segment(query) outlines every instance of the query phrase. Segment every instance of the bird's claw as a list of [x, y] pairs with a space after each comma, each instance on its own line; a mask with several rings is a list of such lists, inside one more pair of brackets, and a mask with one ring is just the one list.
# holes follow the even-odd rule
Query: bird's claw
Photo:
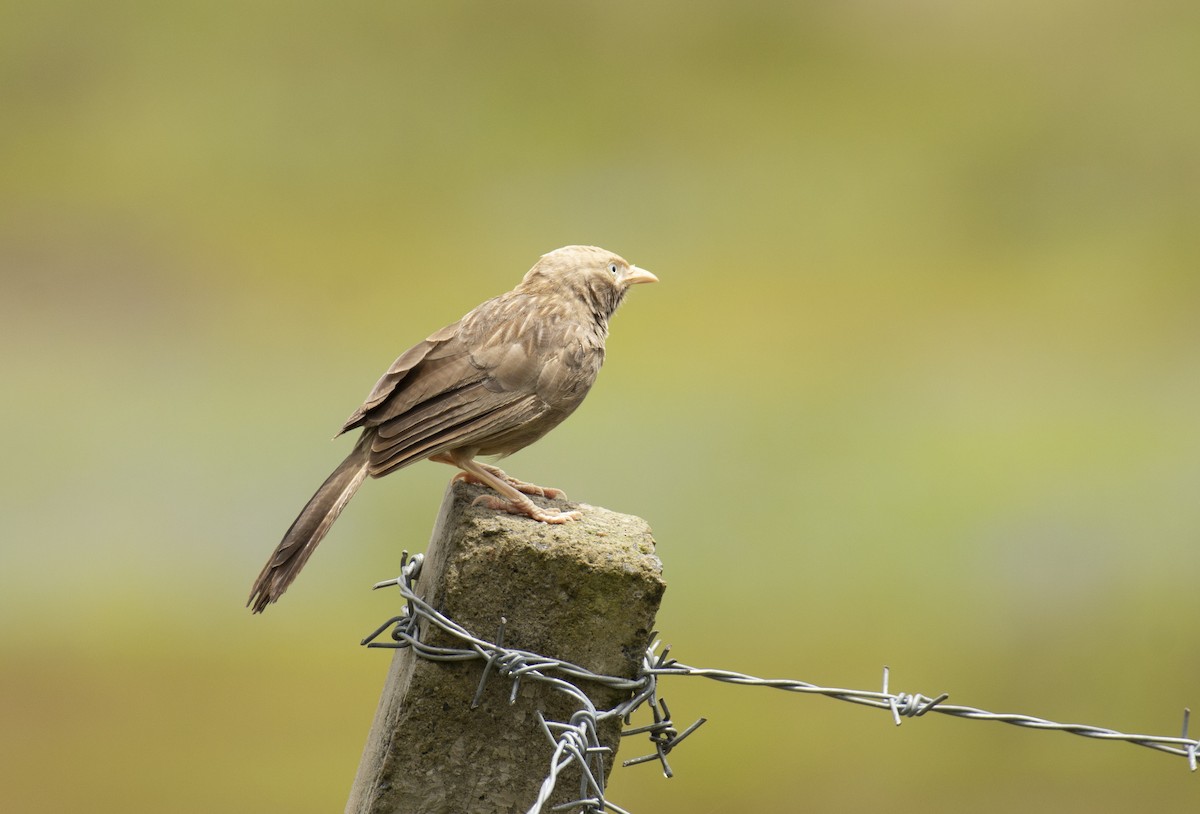
[[566, 494], [563, 490], [552, 487], [544, 487], [534, 484], [522, 481], [509, 477], [506, 481], [519, 491], [525, 494], [538, 496], [553, 500], [564, 500], [568, 499]]

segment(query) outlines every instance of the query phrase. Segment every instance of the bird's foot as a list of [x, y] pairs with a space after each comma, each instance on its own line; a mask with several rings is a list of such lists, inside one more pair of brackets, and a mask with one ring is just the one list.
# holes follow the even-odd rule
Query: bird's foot
[[[497, 467], [475, 461], [474, 463], [486, 470], [495, 477], [503, 481], [522, 493], [547, 498], [553, 500], [567, 499], [567, 495], [563, 490], [552, 487], [544, 487], [513, 478]], [[487, 486], [495, 486], [491, 482], [473, 473], [464, 471], [457, 474], [453, 480]]]
[[535, 521], [553, 524], [562, 524], [583, 518], [582, 512], [576, 510], [564, 511], [539, 507], [527, 498], [522, 501], [508, 500], [497, 496], [484, 494], [473, 500], [472, 505], [482, 505], [491, 509], [529, 517]]
[[543, 497], [553, 500], [564, 500], [568, 499], [566, 494], [563, 490], [552, 487], [544, 487], [517, 479], [506, 475], [505, 480], [511, 485], [519, 491], [525, 494]]

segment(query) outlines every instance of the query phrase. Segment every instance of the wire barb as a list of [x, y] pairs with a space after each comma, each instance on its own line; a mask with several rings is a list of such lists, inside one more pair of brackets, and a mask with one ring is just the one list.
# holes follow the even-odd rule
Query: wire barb
[[[496, 637], [496, 649], [487, 657], [478, 687], [470, 705], [471, 709], [479, 708], [486, 683], [495, 665], [503, 647], [504, 635], [507, 619], [502, 615]], [[516, 681], [514, 681], [513, 694], [510, 704], [515, 701], [516, 687]]]
[[1200, 744], [1196, 741], [1190, 739], [1188, 734], [1190, 718], [1190, 708], [1185, 708], [1184, 711], [1181, 738], [1185, 743], [1185, 751], [1188, 761], [1189, 769], [1193, 772], [1197, 772], [1197, 749]]
[[651, 741], [655, 748], [654, 753], [623, 761], [622, 766], [626, 767], [659, 759], [665, 778], [672, 778], [674, 774], [666, 758], [672, 749], [706, 722], [706, 718], [699, 718], [681, 733], [675, 729], [665, 699], [659, 699], [657, 707], [652, 701], [649, 705], [655, 721], [649, 725], [625, 730], [620, 734], [624, 737], [648, 733]]
[[921, 694], [911, 695], [904, 693], [892, 695], [889, 691], [889, 668], [885, 665], [883, 672], [882, 694], [889, 698], [889, 706], [896, 726], [900, 726], [902, 717], [918, 717], [922, 716], [949, 698], [949, 693], [943, 693], [932, 699]]

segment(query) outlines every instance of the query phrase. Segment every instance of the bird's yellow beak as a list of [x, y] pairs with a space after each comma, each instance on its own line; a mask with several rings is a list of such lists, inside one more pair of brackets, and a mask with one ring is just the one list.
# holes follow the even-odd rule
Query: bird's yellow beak
[[658, 278], [650, 272], [636, 266], [630, 266], [626, 274], [623, 276], [623, 280], [626, 285], [657, 282]]

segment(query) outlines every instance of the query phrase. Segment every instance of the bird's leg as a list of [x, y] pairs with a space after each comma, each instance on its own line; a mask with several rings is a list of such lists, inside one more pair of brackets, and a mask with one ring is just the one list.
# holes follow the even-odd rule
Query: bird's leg
[[493, 509], [529, 517], [540, 522], [558, 524], [580, 519], [583, 513], [577, 511], [563, 511], [538, 507], [525, 494], [535, 494], [552, 498], [563, 493], [559, 490], [545, 489], [513, 479], [496, 467], [480, 463], [469, 457], [450, 453], [431, 456], [430, 460], [452, 464], [464, 471], [454, 479], [489, 486], [504, 498], [484, 494], [473, 501], [473, 505], [481, 504]]

